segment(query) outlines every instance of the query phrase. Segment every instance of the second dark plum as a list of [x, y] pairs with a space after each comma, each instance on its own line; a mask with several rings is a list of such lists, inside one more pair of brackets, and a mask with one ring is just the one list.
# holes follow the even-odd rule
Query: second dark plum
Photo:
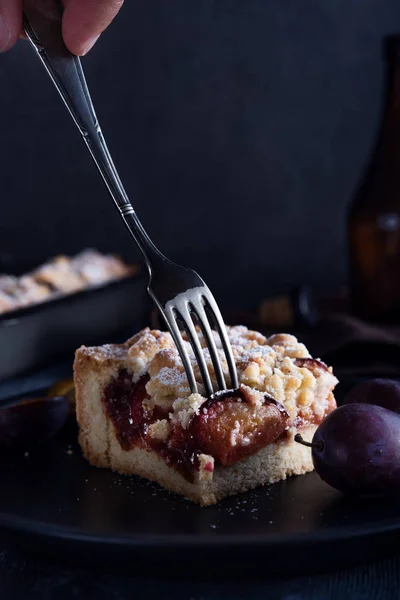
[[344, 402], [345, 404], [354, 403], [363, 403], [381, 406], [387, 409], [400, 414], [400, 382], [389, 379], [374, 379], [360, 383], [353, 388], [352, 388], [345, 398]]

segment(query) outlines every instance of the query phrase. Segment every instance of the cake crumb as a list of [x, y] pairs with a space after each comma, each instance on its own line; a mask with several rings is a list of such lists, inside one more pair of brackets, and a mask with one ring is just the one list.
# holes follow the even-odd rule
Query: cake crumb
[[214, 466], [214, 459], [211, 455], [201, 454], [199, 456], [199, 481], [205, 482], [209, 482], [213, 480]]
[[187, 428], [193, 416], [198, 413], [201, 406], [206, 400], [206, 398], [197, 393], [192, 394], [187, 398], [179, 398], [173, 402], [173, 412], [170, 416], [172, 421], [181, 425], [185, 429]]
[[161, 419], [163, 420], [158, 420], [150, 425], [148, 429], [148, 435], [153, 439], [161, 441], [165, 441], [169, 438], [171, 431], [171, 424], [165, 419]]

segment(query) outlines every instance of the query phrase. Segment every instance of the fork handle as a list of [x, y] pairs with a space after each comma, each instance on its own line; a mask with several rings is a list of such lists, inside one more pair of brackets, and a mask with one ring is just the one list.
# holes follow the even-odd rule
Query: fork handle
[[159, 251], [146, 233], [130, 203], [108, 149], [99, 125], [90, 96], [81, 64], [80, 59], [69, 52], [63, 40], [62, 31], [62, 7], [58, 0], [23, 0], [23, 27], [28, 38], [32, 44], [63, 100], [82, 136], [92, 156], [121, 215], [142, 253], [151, 275], [152, 270], [151, 263], [167, 260]]

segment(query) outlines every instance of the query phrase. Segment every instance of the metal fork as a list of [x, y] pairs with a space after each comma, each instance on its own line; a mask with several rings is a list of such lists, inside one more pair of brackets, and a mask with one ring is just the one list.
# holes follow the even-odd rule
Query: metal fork
[[[129, 231], [139, 247], [149, 271], [148, 291], [164, 318], [181, 357], [192, 393], [198, 392], [198, 387], [190, 357], [178, 323], [182, 325], [188, 337], [200, 370], [206, 394], [210, 397], [215, 391], [227, 389], [220, 358], [210, 323], [215, 327], [220, 338], [227, 362], [230, 378], [230, 387], [238, 388], [238, 378], [233, 354], [221, 313], [209, 288], [196, 272], [173, 263], [158, 250], [145, 231], [130, 203], [112, 160], [100, 128], [89, 93], [79, 58], [70, 53], [63, 42], [61, 26], [62, 10], [59, 0], [24, 0], [23, 5], [24, 18], [23, 25], [25, 32], [55, 85], [81, 134]], [[199, 325], [209, 350], [217, 382], [218, 389], [214, 390], [195, 323]]]

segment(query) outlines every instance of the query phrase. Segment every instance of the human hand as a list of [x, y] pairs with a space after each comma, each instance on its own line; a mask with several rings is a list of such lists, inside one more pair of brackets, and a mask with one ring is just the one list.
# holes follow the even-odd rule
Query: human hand
[[[71, 52], [77, 55], [84, 55], [90, 50], [102, 32], [106, 29], [118, 12], [122, 5], [124, 0], [63, 0], [64, 9], [62, 27], [64, 41]], [[22, 0], [0, 0], [0, 52], [4, 52], [13, 46], [21, 34], [22, 22]]]

